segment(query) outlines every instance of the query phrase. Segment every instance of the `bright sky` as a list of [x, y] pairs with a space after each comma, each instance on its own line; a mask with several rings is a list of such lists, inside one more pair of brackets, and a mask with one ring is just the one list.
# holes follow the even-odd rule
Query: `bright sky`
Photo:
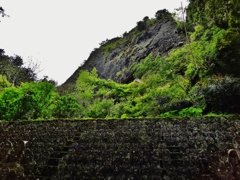
[[135, 27], [137, 22], [141, 20], [146, 16], [153, 17], [157, 11], [166, 8], [171, 12], [180, 7], [182, 2], [185, 7], [187, 4], [187, 0], [122, 0], [61, 0], [0, 0], [0, 7], [2, 6], [10, 17], [0, 18], [0, 48], [5, 50], [7, 55], [20, 55], [26, 63], [31, 59], [41, 65], [41, 71], [38, 77], [41, 78], [46, 75], [51, 79], [57, 81], [59, 85], [65, 82], [90, 54], [93, 49], [99, 47], [99, 43], [105, 40], [120, 36], [125, 32], [130, 30]]

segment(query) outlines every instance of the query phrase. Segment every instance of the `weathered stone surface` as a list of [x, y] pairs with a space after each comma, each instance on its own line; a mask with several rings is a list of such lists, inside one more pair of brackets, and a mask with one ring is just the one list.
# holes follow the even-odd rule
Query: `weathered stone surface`
[[138, 62], [143, 59], [151, 52], [152, 52], [154, 56], [158, 55], [165, 56], [172, 49], [177, 47], [185, 42], [185, 38], [184, 35], [176, 33], [177, 25], [173, 20], [165, 20], [158, 23], [149, 28], [136, 37], [133, 37], [122, 44], [120, 44], [114, 49], [109, 52], [105, 52], [108, 50], [95, 49], [86, 61], [84, 65], [77, 69], [73, 74], [66, 82], [66, 84], [74, 81], [75, 83], [81, 69], [86, 69], [91, 71], [93, 67], [96, 67], [100, 78], [111, 79], [117, 82], [122, 83], [127, 83], [133, 80], [133, 72], [129, 68], [133, 62]]
[[219, 118], [196, 118], [192, 119], [163, 119], [121, 120], [73, 121], [55, 121], [3, 123], [0, 124], [0, 179], [93, 179], [178, 179], [182, 180], [189, 179], [240, 179], [240, 163], [239, 159], [240, 151], [240, 122], [238, 118], [233, 119]]

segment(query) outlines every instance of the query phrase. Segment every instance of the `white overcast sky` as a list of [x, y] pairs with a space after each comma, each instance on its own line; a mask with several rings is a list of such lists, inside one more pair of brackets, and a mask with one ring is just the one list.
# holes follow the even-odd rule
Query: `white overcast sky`
[[99, 43], [104, 40], [113, 38], [119, 36], [135, 27], [137, 22], [143, 19], [145, 16], [154, 17], [156, 11], [166, 8], [171, 12], [176, 8], [180, 7], [182, 2], [185, 7], [187, 4], [187, 0], [107, 0], [0, 0], [0, 5], [5, 9], [5, 13], [11, 16], [7, 18], [0, 17], [0, 48], [5, 50], [7, 55], [20, 55], [26, 63], [31, 59], [40, 64], [42, 70], [39, 74], [39, 79], [45, 75], [52, 79], [57, 81], [59, 85], [66, 81], [81, 64], [86, 60], [93, 49], [99, 47]]

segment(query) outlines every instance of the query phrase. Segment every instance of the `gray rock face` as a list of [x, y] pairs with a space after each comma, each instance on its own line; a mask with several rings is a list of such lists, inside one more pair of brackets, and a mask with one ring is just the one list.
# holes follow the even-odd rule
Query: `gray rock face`
[[171, 49], [175, 48], [184, 43], [185, 39], [184, 35], [178, 34], [176, 30], [177, 24], [172, 20], [165, 20], [155, 24], [150, 27], [146, 30], [141, 33], [136, 37], [131, 37], [125, 42], [117, 46], [113, 49], [107, 51], [100, 48], [94, 50], [86, 61], [84, 65], [77, 69], [71, 77], [67, 80], [65, 84], [75, 82], [78, 76], [81, 69], [85, 69], [91, 71], [93, 67], [96, 67], [100, 78], [111, 79], [117, 82], [122, 83], [127, 83], [133, 81], [133, 73], [130, 69], [131, 64], [134, 62], [139, 62], [152, 52], [154, 56], [158, 55], [166, 56]]

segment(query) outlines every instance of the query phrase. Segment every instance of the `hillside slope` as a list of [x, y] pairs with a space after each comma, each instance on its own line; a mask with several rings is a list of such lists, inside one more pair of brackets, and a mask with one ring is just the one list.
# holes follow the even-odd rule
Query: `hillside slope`
[[[94, 50], [84, 64], [84, 65], [77, 69], [64, 85], [71, 87], [66, 90], [63, 87], [59, 92], [63, 94], [72, 94], [81, 106], [81, 117], [102, 117], [100, 118], [113, 117], [121, 118], [130, 117], [145, 117], [168, 116], [179, 115], [183, 116], [204, 114], [209, 113], [238, 113], [240, 107], [239, 103], [240, 99], [240, 72], [239, 74], [240, 63], [239, 59], [240, 55], [240, 35], [239, 31], [240, 27], [238, 16], [240, 5], [234, 6], [234, 2], [226, 5], [229, 14], [221, 16], [223, 1], [213, 10], [215, 0], [209, 0], [202, 3], [199, 1], [191, 1], [187, 9], [187, 22], [185, 23], [173, 19], [171, 14], [163, 10], [159, 12], [167, 13], [163, 17], [154, 19], [144, 18], [143, 21], [137, 22], [137, 26], [128, 33], [124, 33], [123, 37], [116, 38], [102, 42], [100, 48]], [[198, 6], [201, 10], [196, 9]], [[75, 86], [68, 86], [71, 84]]]
[[167, 54], [170, 50], [179, 46], [183, 44], [186, 39], [183, 34], [179, 34], [177, 30], [177, 24], [172, 18], [168, 18], [163, 20], [155, 22], [151, 25], [145, 30], [140, 32], [135, 28], [123, 37], [119, 37], [115, 38], [103, 43], [99, 48], [94, 50], [86, 61], [83, 66], [79, 67], [73, 74], [64, 84], [75, 83], [79, 75], [80, 70], [86, 70], [91, 71], [94, 66], [97, 69], [99, 77], [105, 79], [111, 79], [119, 83], [128, 83], [133, 81], [133, 71], [130, 70], [130, 66], [135, 62], [138, 62], [143, 59], [147, 56], [152, 52], [154, 56], [159, 55], [163, 56]]
[[[187, 16], [186, 23], [181, 21], [173, 20], [172, 15], [166, 10], [159, 10], [153, 19], [145, 17], [129, 32], [124, 33], [122, 37], [118, 37], [101, 42], [101, 46], [93, 51], [83, 65], [77, 69], [65, 84], [57, 88], [58, 93], [56, 93], [53, 85], [48, 82], [25, 83], [18, 87], [8, 87], [4, 84], [2, 93], [0, 93], [0, 119], [10, 120], [53, 117], [58, 118], [132, 118], [155, 117], [184, 116], [192, 116], [224, 114], [238, 114], [240, 107], [240, 47], [240, 3], [230, 0], [226, 4], [224, 0], [219, 0], [217, 4], [215, 0], [191, 0], [187, 10]], [[2, 83], [7, 78], [2, 76]]]

